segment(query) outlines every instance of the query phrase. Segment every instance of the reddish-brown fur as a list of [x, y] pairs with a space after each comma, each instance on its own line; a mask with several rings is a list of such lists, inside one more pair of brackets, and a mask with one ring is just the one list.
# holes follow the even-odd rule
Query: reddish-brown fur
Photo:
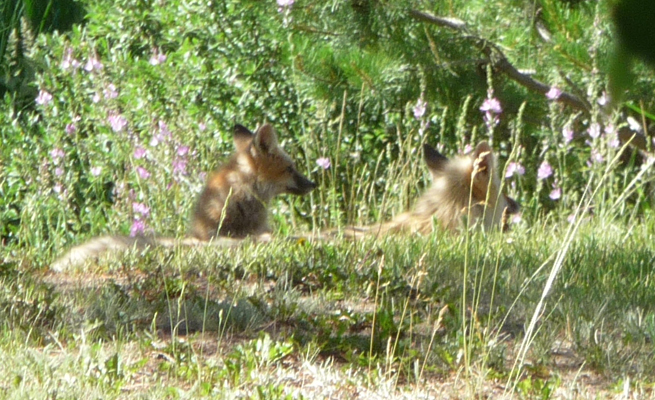
[[412, 210], [399, 215], [389, 222], [372, 226], [346, 229], [345, 234], [349, 236], [359, 236], [380, 233], [403, 231], [412, 231], [425, 234], [433, 231], [435, 225], [450, 230], [456, 230], [467, 218], [471, 226], [479, 224], [486, 229], [498, 228], [507, 229], [507, 215], [518, 212], [519, 207], [517, 202], [501, 192], [501, 182], [498, 176], [496, 161], [490, 146], [485, 142], [480, 142], [471, 156], [460, 156], [450, 160], [428, 145], [424, 145], [424, 157], [432, 178], [432, 185], [419, 199]]
[[275, 196], [282, 193], [302, 195], [312, 190], [316, 185], [298, 172], [292, 160], [278, 145], [276, 134], [269, 124], [262, 126], [254, 135], [242, 126], [235, 127], [235, 142], [237, 151], [226, 164], [210, 175], [205, 188], [200, 195], [194, 210], [191, 223], [191, 235], [200, 240], [208, 240], [215, 236], [226, 236], [238, 238], [250, 235], [256, 235], [268, 232], [267, 215], [268, 202]]

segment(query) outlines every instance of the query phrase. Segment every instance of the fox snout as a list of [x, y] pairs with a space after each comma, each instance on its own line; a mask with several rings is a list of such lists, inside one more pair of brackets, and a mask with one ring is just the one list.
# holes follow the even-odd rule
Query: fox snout
[[294, 170], [292, 177], [292, 183], [286, 187], [288, 193], [296, 195], [303, 195], [308, 193], [314, 189], [317, 185], [316, 183], [310, 180], [301, 174]]

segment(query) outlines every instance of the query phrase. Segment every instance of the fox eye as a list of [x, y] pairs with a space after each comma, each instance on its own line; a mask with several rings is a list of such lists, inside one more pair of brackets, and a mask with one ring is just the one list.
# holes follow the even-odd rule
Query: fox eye
[[286, 172], [292, 174], [294, 173], [294, 169], [293, 166], [290, 166], [286, 168]]

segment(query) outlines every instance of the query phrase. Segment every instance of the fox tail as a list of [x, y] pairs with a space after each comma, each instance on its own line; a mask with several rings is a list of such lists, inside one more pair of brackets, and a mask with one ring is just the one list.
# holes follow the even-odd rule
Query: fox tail
[[130, 249], [134, 249], [141, 250], [156, 247], [174, 247], [183, 246], [187, 247], [204, 246], [233, 247], [244, 240], [225, 238], [217, 238], [211, 241], [206, 242], [193, 238], [186, 238], [180, 239], [164, 237], [134, 236], [134, 237], [112, 235], [94, 238], [80, 245], [73, 247], [65, 254], [50, 265], [50, 269], [56, 272], [64, 272], [82, 265], [91, 259], [97, 258], [104, 254], [120, 252]]

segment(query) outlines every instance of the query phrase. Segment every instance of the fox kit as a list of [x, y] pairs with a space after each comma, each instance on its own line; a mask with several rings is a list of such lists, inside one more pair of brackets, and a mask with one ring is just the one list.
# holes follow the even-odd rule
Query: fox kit
[[507, 229], [507, 216], [518, 212], [519, 206], [515, 200], [501, 193], [501, 182], [499, 178], [495, 158], [489, 145], [485, 142], [480, 142], [471, 156], [460, 156], [449, 159], [427, 144], [424, 145], [424, 156], [428, 169], [432, 176], [432, 185], [418, 200], [413, 210], [399, 215], [391, 221], [375, 227], [355, 228], [350, 232], [346, 231], [346, 235], [360, 236], [364, 233], [381, 233], [408, 230], [424, 234], [432, 232], [435, 218], [440, 226], [448, 230], [456, 230], [467, 216], [470, 225], [479, 224], [486, 229], [498, 228]]
[[259, 128], [254, 134], [241, 125], [236, 125], [234, 135], [236, 153], [226, 164], [211, 174], [196, 204], [191, 223], [191, 235], [200, 240], [206, 241], [217, 235], [237, 238], [269, 232], [267, 221], [267, 204], [274, 196], [284, 193], [303, 195], [314, 189], [316, 184], [298, 172], [293, 162], [278, 144], [277, 137], [271, 125], [266, 124]]
[[205, 186], [198, 199], [191, 220], [190, 237], [179, 240], [174, 238], [139, 236], [135, 237], [117, 236], [105, 236], [96, 238], [73, 248], [51, 265], [51, 270], [60, 271], [81, 264], [89, 258], [97, 256], [104, 252], [136, 248], [141, 249], [154, 246], [172, 247], [177, 246], [201, 246], [212, 240], [211, 245], [230, 246], [240, 243], [238, 239], [251, 235], [255, 237], [269, 231], [267, 223], [267, 204], [274, 196], [284, 193], [303, 195], [315, 188], [316, 184], [298, 172], [293, 162], [278, 144], [276, 133], [270, 124], [264, 124], [254, 134], [240, 124], [234, 127], [234, 143], [237, 151], [225, 164], [210, 175]]

